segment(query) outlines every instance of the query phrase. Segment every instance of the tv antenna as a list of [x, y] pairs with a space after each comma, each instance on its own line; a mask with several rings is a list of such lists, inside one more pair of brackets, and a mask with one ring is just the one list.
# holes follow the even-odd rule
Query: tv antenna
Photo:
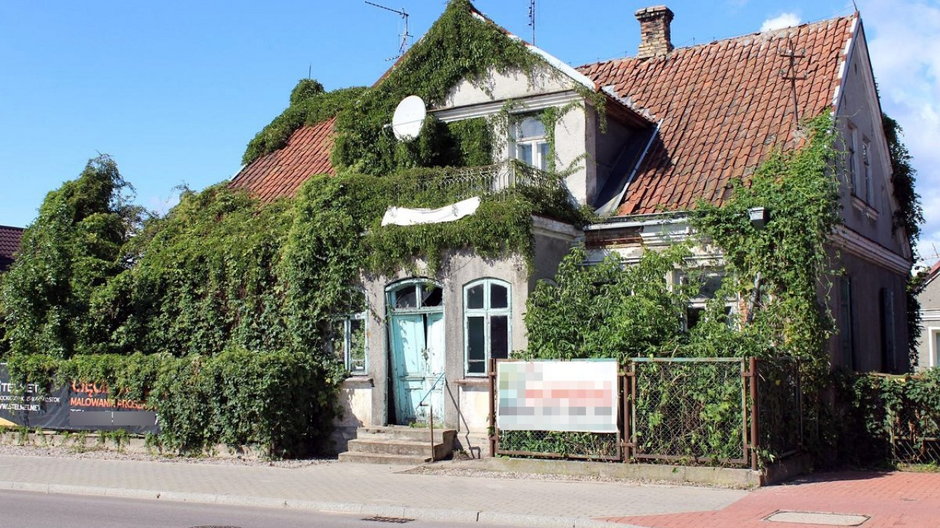
[[807, 79], [807, 74], [797, 74], [797, 60], [802, 59], [806, 57], [805, 48], [797, 51], [794, 47], [791, 39], [788, 38], [787, 47], [785, 50], [781, 50], [778, 55], [789, 60], [787, 68], [780, 70], [781, 78], [790, 82], [794, 116], [797, 125], [799, 125], [799, 114], [796, 81]]
[[397, 56], [385, 60], [395, 60], [399, 58], [404, 54], [408, 47], [409, 39], [412, 36], [409, 31], [409, 14], [404, 9], [398, 10], [382, 5], [365, 0], [366, 4], [397, 14], [402, 18], [404, 26], [401, 34], [400, 32], [399, 52]]
[[534, 46], [536, 42], [536, 0], [530, 0], [529, 11], [529, 25], [532, 29], [532, 37], [531, 44]]

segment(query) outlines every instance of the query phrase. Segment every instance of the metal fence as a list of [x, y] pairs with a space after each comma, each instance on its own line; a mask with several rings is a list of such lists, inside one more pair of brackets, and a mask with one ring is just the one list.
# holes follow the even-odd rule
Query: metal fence
[[621, 366], [618, 433], [610, 434], [545, 431], [500, 431], [495, 421], [496, 369], [491, 369], [491, 423], [493, 427], [491, 454], [559, 458], [572, 458], [634, 462], [665, 462], [683, 464], [758, 467], [762, 456], [767, 460], [778, 460], [795, 453], [802, 447], [802, 406], [798, 364], [784, 359], [771, 361], [748, 358], [635, 358]]
[[515, 160], [508, 160], [502, 163], [486, 166], [459, 168], [418, 176], [416, 183], [418, 193], [431, 193], [437, 196], [444, 194], [451, 200], [461, 200], [477, 196], [486, 196], [497, 199], [501, 197], [511, 196], [515, 192], [522, 192], [532, 189], [556, 189], [561, 185], [557, 175], [537, 169]]
[[772, 361], [758, 361], [756, 370], [758, 423], [760, 433], [758, 442], [765, 456], [775, 460], [784, 458], [800, 451], [804, 445], [804, 420], [801, 382], [798, 362], [784, 358], [779, 358]]
[[640, 358], [629, 362], [630, 411], [628, 423], [628, 458], [640, 461], [658, 460], [675, 462], [742, 465], [748, 462], [749, 426], [748, 384], [749, 376], [747, 360], [738, 358], [672, 358], [664, 359]]

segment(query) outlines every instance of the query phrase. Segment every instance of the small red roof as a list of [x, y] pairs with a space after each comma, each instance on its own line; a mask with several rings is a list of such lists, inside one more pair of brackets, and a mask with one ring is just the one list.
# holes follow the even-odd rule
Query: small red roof
[[793, 149], [796, 145], [791, 84], [780, 74], [790, 63], [781, 53], [789, 47], [806, 56], [796, 60], [796, 74], [806, 77], [796, 82], [800, 118], [816, 116], [833, 104], [845, 52], [857, 18], [853, 15], [785, 29], [754, 34], [686, 48], [678, 48], [665, 56], [647, 59], [625, 58], [582, 66], [577, 68], [601, 87], [612, 87], [617, 95], [632, 102], [661, 122], [658, 136], [629, 186], [617, 211], [620, 215], [643, 214], [661, 211], [691, 209], [700, 197], [720, 205], [728, 196], [729, 180], [747, 177], [774, 148]]
[[290, 137], [286, 146], [259, 158], [243, 168], [231, 181], [230, 187], [247, 191], [265, 202], [271, 202], [283, 197], [294, 196], [301, 185], [310, 177], [317, 174], [336, 174], [330, 162], [330, 157], [334, 142], [333, 135], [334, 117], [314, 125], [304, 126], [295, 131]]
[[24, 230], [23, 228], [4, 226], [0, 226], [0, 271], [4, 271], [10, 267], [14, 259], [14, 254], [19, 251], [22, 237]]

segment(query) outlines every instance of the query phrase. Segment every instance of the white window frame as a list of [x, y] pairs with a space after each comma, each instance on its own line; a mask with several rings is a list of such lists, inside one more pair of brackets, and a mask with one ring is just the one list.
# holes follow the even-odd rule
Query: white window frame
[[[537, 115], [533, 114], [526, 114], [519, 117], [512, 127], [512, 158], [521, 161], [520, 146], [528, 146], [532, 151], [532, 162], [531, 166], [542, 171], [547, 171], [550, 165], [551, 148], [548, 142], [548, 132], [546, 129], [543, 135], [521, 138], [523, 123], [529, 120], [533, 120], [545, 127]], [[543, 154], [541, 146], [545, 145], [545, 151]]]
[[927, 327], [929, 339], [928, 350], [927, 367], [931, 368], [940, 366], [940, 349], [937, 348], [937, 337], [940, 336], [940, 327]]
[[[359, 313], [346, 315], [335, 318], [333, 322], [336, 323], [342, 322], [343, 331], [342, 342], [342, 357], [346, 371], [352, 375], [357, 376], [367, 375], [368, 371], [368, 325], [367, 310]], [[362, 321], [364, 334], [363, 339], [363, 358], [361, 368], [353, 368], [351, 353], [352, 345], [352, 321]], [[332, 352], [338, 359], [340, 355], [334, 348]], [[331, 345], [331, 349], [333, 341], [331, 340]]]
[[[704, 314], [708, 304], [713, 298], [713, 297], [699, 295], [691, 298], [685, 312], [682, 322], [683, 331], [687, 332], [691, 330], [689, 323], [689, 314], [691, 310], [699, 310]], [[734, 298], [728, 298], [725, 302], [725, 307], [728, 311], [729, 325], [734, 321], [734, 316], [738, 311], [738, 299]], [[727, 276], [727, 272], [722, 268], [707, 267], [703, 269], [689, 270], [707, 275], [720, 275], [723, 281]], [[673, 276], [673, 283], [679, 285], [684, 285], [684, 281], [688, 281], [688, 275], [680, 270], [676, 270]]]
[[[491, 317], [496, 316], [507, 316], [507, 357], [511, 355], [512, 349], [512, 289], [511, 284], [505, 281], [493, 278], [483, 278], [465, 284], [463, 288], [463, 315], [464, 345], [464, 372], [466, 377], [479, 377], [488, 375], [491, 356]], [[470, 372], [469, 355], [469, 317], [484, 317], [484, 367], [482, 372]], [[507, 292], [507, 306], [503, 308], [491, 308], [491, 288], [493, 284], [506, 288]], [[483, 302], [483, 308], [468, 309], [468, 299], [469, 289], [483, 284], [484, 297]]]
[[860, 197], [860, 193], [862, 189], [861, 182], [859, 180], [860, 176], [857, 163], [858, 145], [858, 132], [856, 126], [851, 121], [847, 121], [847, 134], [846, 165], [848, 173], [848, 181], [852, 195]]

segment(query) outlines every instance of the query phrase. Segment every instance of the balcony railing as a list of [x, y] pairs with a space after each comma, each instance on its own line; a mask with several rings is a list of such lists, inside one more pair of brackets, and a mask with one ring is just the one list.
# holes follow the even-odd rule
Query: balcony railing
[[446, 196], [448, 200], [457, 201], [477, 196], [497, 199], [512, 195], [515, 191], [536, 190], [557, 190], [560, 186], [560, 180], [557, 175], [537, 169], [515, 160], [509, 160], [495, 165], [447, 169], [439, 172], [417, 176], [416, 191], [422, 195]]

